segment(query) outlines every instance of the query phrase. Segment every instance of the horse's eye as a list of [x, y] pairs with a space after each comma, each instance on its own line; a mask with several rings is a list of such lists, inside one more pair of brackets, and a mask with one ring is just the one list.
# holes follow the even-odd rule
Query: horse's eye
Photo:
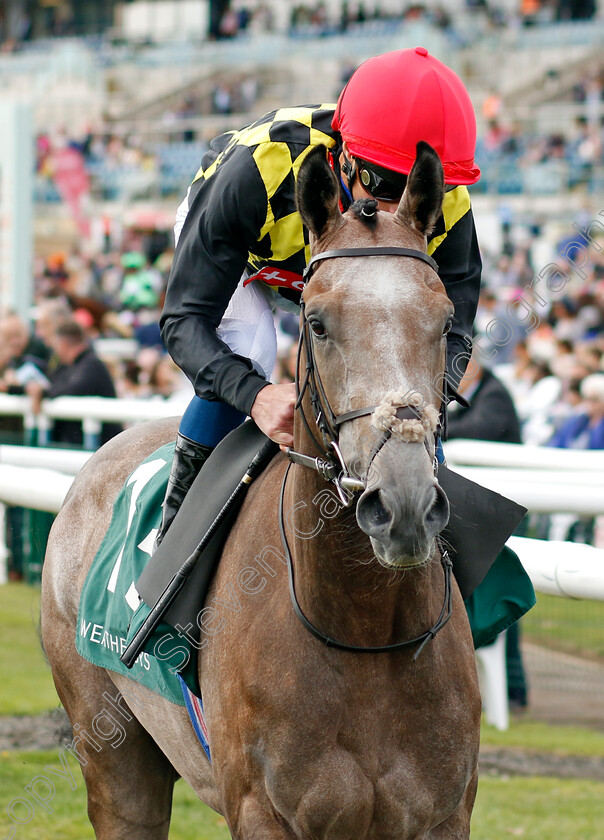
[[316, 317], [311, 317], [308, 321], [310, 327], [314, 335], [318, 338], [325, 338], [327, 334], [326, 330], [322, 322]]
[[447, 321], [443, 330], [443, 336], [447, 335], [451, 329], [453, 325], [453, 318], [451, 315], [447, 320]]

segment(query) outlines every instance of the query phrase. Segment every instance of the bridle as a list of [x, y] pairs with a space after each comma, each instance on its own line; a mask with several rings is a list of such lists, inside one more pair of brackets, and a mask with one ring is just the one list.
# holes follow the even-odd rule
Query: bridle
[[[444, 600], [438, 619], [432, 627], [416, 638], [384, 646], [364, 646], [350, 645], [331, 638], [316, 627], [303, 612], [296, 596], [293, 561], [285, 530], [284, 501], [287, 479], [292, 463], [315, 470], [325, 480], [333, 484], [343, 507], [350, 505], [355, 493], [365, 490], [367, 481], [352, 475], [345, 462], [339, 446], [339, 430], [344, 423], [373, 414], [377, 406], [369, 406], [336, 414], [331, 407], [316, 364], [312, 331], [301, 299], [301, 325], [296, 364], [296, 400], [295, 407], [313, 444], [320, 454], [314, 457], [288, 449], [287, 454], [290, 461], [284, 476], [280, 495], [279, 512], [280, 531], [288, 567], [290, 595], [294, 612], [305, 628], [328, 647], [359, 653], [374, 653], [389, 652], [418, 645], [414, 660], [418, 657], [423, 648], [448, 621], [452, 613], [452, 562], [441, 540], [437, 537], [444, 574]], [[427, 253], [415, 249], [386, 246], [327, 250], [311, 257], [303, 276], [307, 283], [318, 263], [324, 260], [343, 257], [382, 256], [399, 256], [422, 260], [438, 273], [438, 265]], [[396, 409], [396, 416], [398, 420], [420, 419], [422, 415], [414, 405], [404, 405]], [[387, 429], [372, 450], [367, 468], [367, 475], [374, 459], [392, 434]], [[308, 391], [315, 426], [321, 437], [319, 441], [304, 412], [303, 399]], [[304, 376], [300, 370], [303, 349], [306, 360]]]
[[[307, 434], [322, 457], [312, 457], [289, 449], [287, 453], [292, 462], [317, 471], [327, 481], [333, 483], [342, 504], [348, 506], [354, 492], [365, 490], [366, 482], [352, 475], [345, 462], [339, 447], [339, 429], [345, 423], [374, 413], [376, 405], [355, 409], [336, 415], [329, 402], [315, 360], [312, 332], [305, 311], [304, 298], [300, 300], [302, 326], [299, 337], [296, 368], [296, 398], [295, 409], [299, 412]], [[322, 252], [312, 257], [302, 275], [306, 284], [320, 261], [333, 258], [371, 256], [400, 256], [418, 259], [426, 263], [438, 274], [438, 266], [434, 259], [423, 251], [409, 248], [389, 246], [335, 249]], [[308, 390], [315, 424], [321, 435], [321, 443], [316, 437], [303, 410], [303, 398]], [[400, 406], [397, 412], [397, 419], [419, 419], [420, 415], [415, 406]], [[303, 348], [305, 350], [306, 364], [304, 379], [300, 374], [300, 363]], [[384, 433], [383, 440], [372, 453], [371, 462], [375, 457], [390, 435]]]

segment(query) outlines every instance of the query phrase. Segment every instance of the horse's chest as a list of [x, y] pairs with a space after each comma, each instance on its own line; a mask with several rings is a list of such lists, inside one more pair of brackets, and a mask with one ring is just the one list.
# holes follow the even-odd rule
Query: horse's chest
[[463, 797], [471, 775], [472, 763], [461, 757], [458, 762], [445, 761], [444, 767], [418, 751], [389, 750], [387, 754], [374, 755], [369, 767], [367, 753], [362, 758], [345, 749], [334, 747], [323, 754], [321, 759], [301, 772], [298, 766], [295, 786], [298, 798], [292, 796], [292, 777], [287, 778], [288, 791], [280, 790], [280, 785], [266, 785], [273, 804], [291, 826], [296, 837], [312, 836], [320, 840], [409, 840], [425, 838], [427, 829], [445, 820], [455, 811]]
[[435, 727], [423, 726], [411, 718], [407, 729], [394, 725], [387, 709], [375, 704], [372, 722], [360, 715], [357, 725], [331, 728], [322, 720], [322, 736], [309, 724], [309, 741], [288, 749], [273, 762], [269, 755], [264, 765], [266, 788], [274, 809], [284, 815], [294, 830], [294, 836], [311, 836], [321, 840], [415, 840], [426, 836], [427, 825], [435, 825], [446, 819], [459, 806], [475, 768], [477, 750], [455, 734], [447, 738]]

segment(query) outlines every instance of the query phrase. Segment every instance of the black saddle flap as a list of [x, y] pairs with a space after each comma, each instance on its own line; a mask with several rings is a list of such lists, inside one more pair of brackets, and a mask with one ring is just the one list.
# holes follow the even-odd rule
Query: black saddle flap
[[[248, 420], [223, 439], [211, 454], [196, 478], [162, 542], [136, 583], [136, 588], [143, 600], [152, 608], [169, 582], [197, 546], [244, 475], [249, 464], [267, 439], [252, 420]], [[226, 538], [239, 511], [239, 505], [234, 505], [233, 511], [224, 521], [202, 554], [186, 584], [164, 616], [164, 620], [175, 628], [178, 623], [182, 628], [192, 623], [190, 634], [198, 638], [201, 634], [195, 618], [202, 607]]]
[[448, 498], [451, 510], [449, 521], [441, 535], [448, 545], [456, 579], [463, 598], [467, 599], [483, 579], [508, 539], [514, 532], [526, 514], [527, 509], [513, 501], [466, 478], [443, 465], [438, 466], [438, 481]]

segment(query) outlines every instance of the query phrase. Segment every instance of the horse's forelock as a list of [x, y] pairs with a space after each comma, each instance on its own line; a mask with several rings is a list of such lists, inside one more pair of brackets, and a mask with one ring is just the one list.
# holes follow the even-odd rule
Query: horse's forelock
[[350, 212], [370, 229], [374, 228], [376, 224], [378, 216], [378, 203], [376, 199], [362, 198], [357, 200], [350, 206]]

